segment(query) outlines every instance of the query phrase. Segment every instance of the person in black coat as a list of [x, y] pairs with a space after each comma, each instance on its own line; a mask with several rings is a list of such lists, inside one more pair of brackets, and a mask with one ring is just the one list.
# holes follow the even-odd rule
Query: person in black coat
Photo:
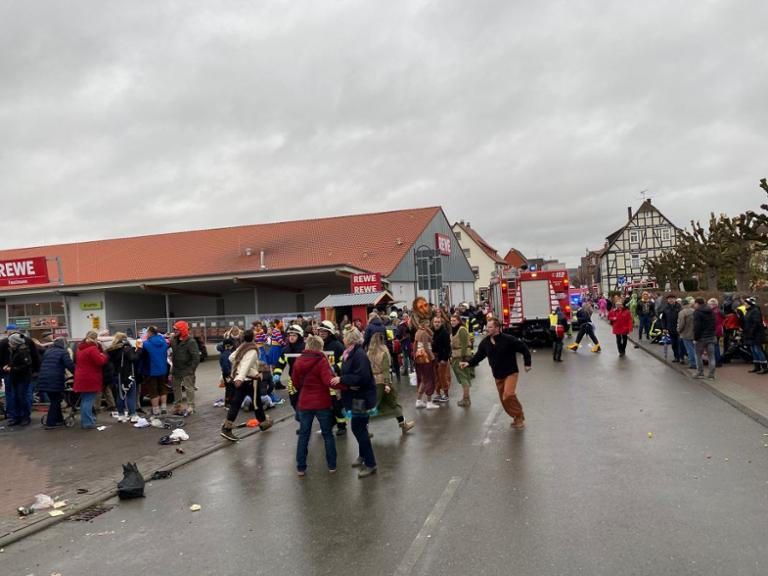
[[60, 337], [56, 339], [46, 351], [43, 356], [38, 377], [38, 390], [47, 393], [50, 400], [50, 404], [44, 425], [46, 430], [51, 430], [59, 428], [65, 425], [61, 405], [64, 395], [68, 370], [70, 374], [74, 373], [75, 367], [69, 352], [65, 338]]
[[30, 338], [12, 328], [9, 332], [8, 338], [0, 341], [0, 365], [5, 383], [6, 405], [6, 414], [9, 420], [8, 426], [27, 425], [31, 423], [31, 412], [33, 400], [33, 391], [32, 382], [40, 367], [40, 357], [38, 348]]
[[661, 314], [662, 326], [669, 336], [674, 356], [673, 362], [676, 363], [680, 362], [682, 358], [680, 347], [680, 340], [677, 328], [678, 316], [682, 308], [673, 293], [666, 296], [667, 303]]
[[754, 365], [753, 369], [748, 372], [765, 374], [768, 373], [768, 361], [762, 346], [765, 339], [765, 328], [762, 313], [755, 297], [747, 297], [745, 301], [747, 308], [743, 323], [743, 339], [745, 344], [751, 347]]
[[107, 350], [112, 378], [112, 386], [115, 392], [118, 417], [118, 422], [138, 422], [137, 407], [137, 392], [136, 365], [138, 357], [137, 352], [125, 333], [116, 332], [110, 345]]
[[363, 337], [359, 330], [353, 328], [345, 331], [343, 339], [346, 349], [342, 358], [341, 376], [336, 377], [331, 381], [334, 386], [339, 385], [342, 390], [342, 402], [347, 411], [351, 412], [351, 428], [359, 446], [359, 456], [352, 466], [360, 468], [358, 477], [363, 478], [376, 473], [377, 465], [368, 430], [369, 413], [376, 405], [376, 386], [370, 362], [366, 353], [362, 346], [363, 342]]

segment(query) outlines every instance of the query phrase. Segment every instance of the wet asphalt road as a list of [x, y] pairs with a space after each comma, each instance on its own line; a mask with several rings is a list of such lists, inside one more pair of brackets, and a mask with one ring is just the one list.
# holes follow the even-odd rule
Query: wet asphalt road
[[[348, 466], [356, 455], [354, 438], [339, 440], [339, 472], [332, 477], [325, 469], [321, 437], [313, 435], [308, 476], [299, 480], [294, 472], [295, 426], [289, 421], [177, 470], [171, 479], [152, 483], [144, 500], [120, 503], [90, 523], [65, 522], [10, 547], [0, 557], [3, 575], [97, 574], [232, 574], [317, 575], [355, 572], [376, 575], [682, 575], [760, 575], [768, 573], [768, 463], [767, 430], [697, 384], [637, 350], [620, 360], [611, 341], [601, 355], [567, 353], [564, 364], [553, 365], [546, 350], [534, 355], [534, 370], [521, 378], [520, 396], [526, 410], [528, 429], [511, 431], [508, 417], [500, 410], [487, 367], [479, 369], [470, 410], [452, 406], [429, 413], [412, 409], [412, 389], [404, 384], [406, 414], [418, 421], [414, 433], [403, 439], [393, 420], [375, 420], [372, 427], [380, 474], [361, 481]], [[200, 513], [188, 511], [194, 502], [202, 506]]]

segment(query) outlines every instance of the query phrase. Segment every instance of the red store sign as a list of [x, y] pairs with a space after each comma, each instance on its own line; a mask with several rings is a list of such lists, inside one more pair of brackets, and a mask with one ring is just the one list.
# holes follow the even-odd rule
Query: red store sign
[[436, 248], [440, 255], [447, 256], [451, 256], [451, 247], [452, 243], [450, 237], [444, 234], [436, 233]]
[[0, 287], [46, 284], [50, 282], [48, 273], [46, 257], [32, 257], [20, 259], [0, 261]]
[[382, 287], [381, 274], [377, 273], [367, 273], [363, 274], [353, 274], [351, 278], [351, 291], [355, 294], [364, 294], [382, 292]]

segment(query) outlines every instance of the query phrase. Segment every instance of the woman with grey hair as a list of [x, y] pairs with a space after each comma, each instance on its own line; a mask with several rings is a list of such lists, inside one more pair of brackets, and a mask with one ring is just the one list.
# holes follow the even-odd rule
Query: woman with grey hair
[[346, 410], [351, 413], [351, 428], [359, 446], [359, 455], [352, 466], [360, 469], [358, 475], [360, 479], [376, 473], [377, 466], [368, 430], [369, 413], [376, 405], [376, 386], [368, 356], [362, 346], [364, 338], [360, 331], [353, 327], [344, 332], [343, 340], [346, 348], [342, 358], [341, 376], [336, 377], [331, 380], [331, 386], [342, 388], [342, 401]]

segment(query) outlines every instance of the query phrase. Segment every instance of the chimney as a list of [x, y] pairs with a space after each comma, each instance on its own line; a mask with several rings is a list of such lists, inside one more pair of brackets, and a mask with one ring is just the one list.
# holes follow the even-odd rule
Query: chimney
[[631, 220], [632, 218], [632, 207], [630, 206], [627, 208], [628, 212], [628, 220]]
[[467, 228], [471, 228], [471, 225], [469, 221], [467, 221], [466, 224]]

